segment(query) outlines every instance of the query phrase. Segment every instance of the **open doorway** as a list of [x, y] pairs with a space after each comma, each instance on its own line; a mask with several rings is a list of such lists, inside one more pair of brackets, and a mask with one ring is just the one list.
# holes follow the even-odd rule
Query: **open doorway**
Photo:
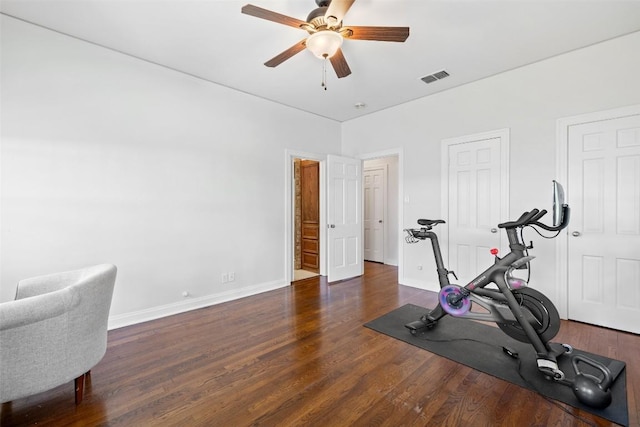
[[[386, 232], [384, 263], [397, 266], [399, 281], [403, 276], [403, 266], [397, 261], [403, 257], [403, 249], [399, 242], [400, 219], [402, 218], [403, 207], [401, 202], [403, 198], [402, 168], [403, 160], [402, 149], [394, 149], [381, 152], [366, 154], [359, 159], [297, 151], [286, 149], [285, 154], [286, 163], [285, 172], [285, 264], [284, 269], [286, 282], [294, 281], [295, 259], [295, 177], [294, 167], [296, 159], [314, 160], [319, 163], [319, 251], [319, 275], [326, 276], [329, 282], [340, 280], [362, 274], [363, 258], [363, 234], [362, 213], [363, 209], [362, 182], [363, 161], [367, 162], [371, 161], [386, 162], [389, 166], [388, 182], [394, 181], [388, 187]], [[339, 171], [348, 172], [345, 176], [338, 174]], [[329, 203], [332, 201], [342, 201], [342, 203]]]
[[285, 154], [285, 209], [286, 213], [285, 220], [285, 280], [290, 283], [294, 281], [295, 259], [295, 223], [296, 189], [295, 170], [296, 160], [312, 160], [318, 163], [319, 200], [318, 204], [319, 212], [318, 237], [319, 269], [319, 273], [312, 273], [323, 276], [327, 274], [326, 270], [327, 260], [326, 249], [327, 233], [326, 208], [326, 155], [314, 153], [290, 150], [286, 149]]
[[294, 268], [292, 281], [302, 280], [319, 275], [320, 269], [320, 163], [314, 160], [293, 158], [293, 205], [294, 212], [293, 219], [293, 235], [294, 239], [293, 252], [293, 264]]

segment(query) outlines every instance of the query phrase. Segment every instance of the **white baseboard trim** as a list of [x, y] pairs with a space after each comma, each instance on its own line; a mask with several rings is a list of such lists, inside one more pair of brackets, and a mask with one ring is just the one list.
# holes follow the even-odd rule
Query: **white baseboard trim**
[[427, 282], [409, 278], [404, 278], [400, 284], [402, 285], [435, 292], [439, 292], [440, 288], [438, 283], [434, 282]]
[[189, 298], [185, 300], [165, 305], [150, 308], [134, 312], [116, 315], [109, 317], [108, 326], [109, 330], [116, 329], [161, 318], [193, 310], [210, 306], [269, 291], [289, 286], [291, 284], [281, 281], [270, 282], [227, 291], [216, 294], [195, 298]]

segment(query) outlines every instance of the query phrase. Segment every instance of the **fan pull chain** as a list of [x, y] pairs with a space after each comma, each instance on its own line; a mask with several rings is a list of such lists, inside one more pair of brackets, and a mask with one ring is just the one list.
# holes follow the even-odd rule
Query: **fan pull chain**
[[329, 57], [325, 54], [324, 56], [323, 54], [324, 59], [323, 61], [322, 80], [321, 86], [323, 87], [325, 91], [327, 90], [326, 79], [326, 69], [327, 57]]

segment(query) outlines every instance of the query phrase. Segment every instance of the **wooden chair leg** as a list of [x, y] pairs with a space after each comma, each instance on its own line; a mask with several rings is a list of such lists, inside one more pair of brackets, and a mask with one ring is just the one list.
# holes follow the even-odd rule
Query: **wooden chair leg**
[[75, 401], [76, 405], [78, 405], [82, 402], [83, 398], [84, 389], [84, 385], [85, 375], [87, 374], [82, 374], [82, 375], [76, 378], [74, 382], [75, 382]]

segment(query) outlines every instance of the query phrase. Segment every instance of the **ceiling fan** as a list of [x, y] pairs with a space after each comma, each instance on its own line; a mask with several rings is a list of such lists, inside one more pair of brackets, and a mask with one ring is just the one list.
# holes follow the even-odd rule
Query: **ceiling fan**
[[409, 27], [352, 26], [343, 26], [343, 18], [353, 4], [355, 0], [315, 0], [318, 7], [309, 14], [306, 21], [304, 21], [249, 4], [242, 7], [242, 13], [308, 31], [309, 36], [267, 61], [265, 65], [269, 67], [275, 67], [306, 48], [319, 58], [329, 59], [338, 77], [342, 78], [350, 75], [351, 71], [341, 49], [343, 39], [404, 42], [409, 35]]

